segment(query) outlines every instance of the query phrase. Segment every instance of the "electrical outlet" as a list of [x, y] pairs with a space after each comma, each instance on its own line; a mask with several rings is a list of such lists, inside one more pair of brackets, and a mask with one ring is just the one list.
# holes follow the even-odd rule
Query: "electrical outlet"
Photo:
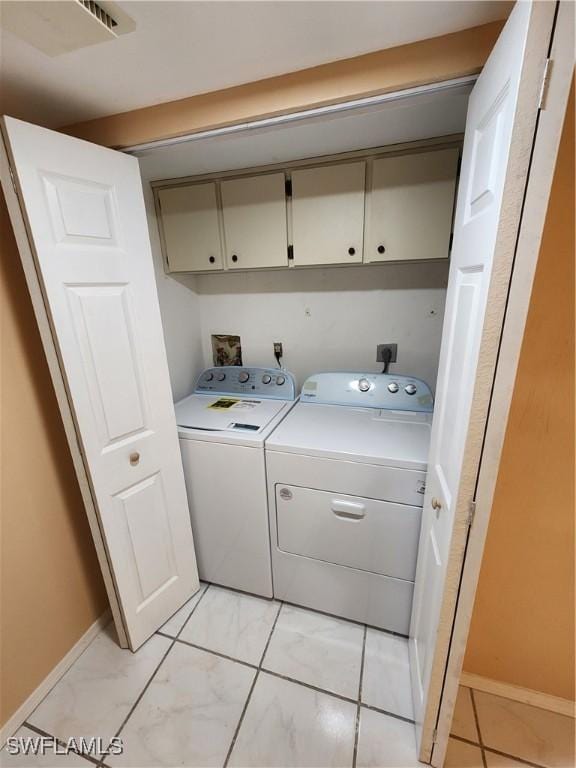
[[384, 362], [384, 354], [386, 349], [389, 349], [391, 352], [390, 362], [396, 362], [397, 358], [397, 343], [393, 343], [389, 344], [377, 344], [377, 353], [376, 362]]
[[283, 357], [283, 346], [281, 342], [274, 342], [273, 346], [274, 350], [274, 355], [278, 357]]

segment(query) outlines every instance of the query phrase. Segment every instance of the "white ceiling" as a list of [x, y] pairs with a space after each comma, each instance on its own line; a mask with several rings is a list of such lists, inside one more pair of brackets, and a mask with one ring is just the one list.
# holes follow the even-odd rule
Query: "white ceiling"
[[[2, 100], [0, 106], [2, 112], [50, 127], [54, 127], [198, 94], [455, 31], [503, 18], [509, 13], [512, 3], [488, 0], [412, 1], [408, 0], [278, 1], [214, 1], [208, 2], [160, 0], [118, 2], [136, 22], [136, 31], [117, 39], [51, 58], [9, 33], [2, 30], [0, 55]], [[0, 1], [0, 25], [2, 7], [17, 0]]]

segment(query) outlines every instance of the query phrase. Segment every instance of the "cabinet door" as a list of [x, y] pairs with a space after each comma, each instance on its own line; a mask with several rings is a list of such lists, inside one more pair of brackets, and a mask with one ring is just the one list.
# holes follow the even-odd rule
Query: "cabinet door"
[[215, 183], [212, 182], [158, 190], [158, 195], [166, 255], [170, 271], [202, 271], [222, 269], [222, 252], [218, 218], [218, 209]]
[[292, 228], [295, 265], [357, 263], [362, 261], [365, 181], [365, 161], [346, 164], [299, 170], [292, 172]]
[[247, 178], [234, 179], [222, 182], [221, 186], [227, 265], [231, 269], [274, 267], [287, 266], [287, 235], [285, 181], [283, 172]]
[[366, 238], [364, 258], [365, 262], [448, 258], [459, 149], [446, 149], [435, 151], [378, 159], [373, 161], [372, 180], [368, 194], [367, 207]]

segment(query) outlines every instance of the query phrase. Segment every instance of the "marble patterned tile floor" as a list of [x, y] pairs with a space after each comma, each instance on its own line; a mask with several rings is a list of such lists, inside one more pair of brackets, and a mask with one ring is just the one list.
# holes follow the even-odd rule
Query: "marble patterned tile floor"
[[[205, 584], [136, 654], [118, 648], [110, 626], [97, 637], [30, 716], [15, 736], [24, 740], [43, 735], [61, 748], [71, 739], [102, 737], [101, 747], [84, 758], [74, 754], [12, 755], [6, 747], [0, 752], [1, 768], [61, 768], [96, 765], [100, 768], [233, 768], [280, 767], [327, 768], [414, 768], [418, 765], [410, 692], [407, 639], [305, 609]], [[554, 715], [545, 720], [546, 733], [539, 734], [538, 713], [518, 711], [519, 704], [460, 688], [446, 763], [446, 768], [502, 768], [525, 765], [566, 768], [567, 724]], [[114, 755], [105, 748], [112, 736], [122, 741], [123, 753]]]
[[574, 718], [484, 692], [460, 686], [453, 718], [445, 768], [506, 768], [531, 766], [535, 768], [572, 768], [576, 765], [575, 752], [575, 722]]

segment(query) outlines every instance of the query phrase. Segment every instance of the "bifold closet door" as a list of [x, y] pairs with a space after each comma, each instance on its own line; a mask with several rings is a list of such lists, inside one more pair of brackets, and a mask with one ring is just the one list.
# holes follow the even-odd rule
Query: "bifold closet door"
[[[69, 402], [129, 644], [134, 651], [178, 609], [198, 587], [198, 577], [171, 393], [138, 162], [132, 157], [10, 118], [3, 118], [3, 132], [20, 204], [19, 218], [11, 211], [16, 229], [24, 220]], [[2, 185], [12, 183], [3, 171]]]
[[514, 8], [471, 93], [467, 117], [448, 286], [422, 520], [410, 636], [412, 687], [420, 760], [441, 766], [443, 757], [434, 758], [434, 738], [469, 527], [469, 516], [474, 496], [506, 303], [538, 115], [539, 100], [553, 24], [554, 3], [518, 2]]

